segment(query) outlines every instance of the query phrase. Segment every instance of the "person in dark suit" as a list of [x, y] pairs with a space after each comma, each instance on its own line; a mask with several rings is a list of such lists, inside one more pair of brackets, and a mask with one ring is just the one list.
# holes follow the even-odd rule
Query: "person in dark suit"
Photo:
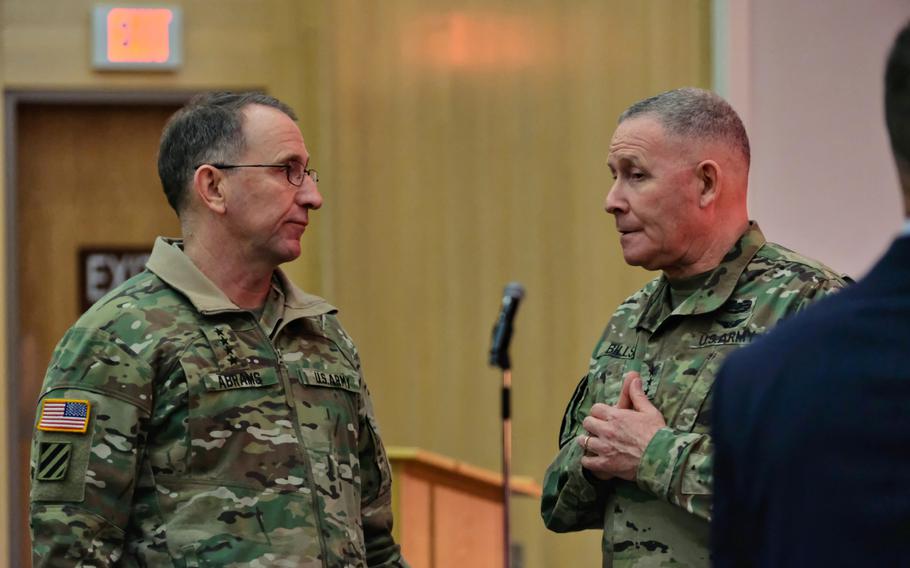
[[897, 37], [888, 60], [885, 83], [886, 122], [904, 196], [907, 221], [890, 248], [862, 281], [816, 304], [726, 360], [715, 385], [713, 433], [715, 444], [715, 497], [712, 536], [713, 559], [716, 567], [857, 566], [883, 567], [910, 566], [910, 24]]

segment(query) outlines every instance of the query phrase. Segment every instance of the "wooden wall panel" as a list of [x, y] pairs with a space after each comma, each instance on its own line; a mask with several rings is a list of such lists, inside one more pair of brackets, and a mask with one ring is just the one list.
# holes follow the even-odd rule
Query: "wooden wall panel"
[[[610, 218], [602, 209], [611, 178], [604, 162], [617, 115], [629, 103], [668, 88], [708, 83], [708, 1], [551, 2], [401, 0], [377, 4], [349, 1], [326, 2], [320, 61], [332, 98], [321, 102], [322, 157], [326, 162], [324, 223], [328, 224], [323, 262], [327, 296], [341, 308], [341, 317], [359, 345], [387, 443], [422, 447], [490, 468], [499, 468], [499, 376], [485, 364], [491, 329], [505, 282], [521, 280], [529, 292], [517, 318], [512, 352], [514, 364], [514, 469], [539, 480], [556, 450], [557, 433], [564, 406], [586, 368], [592, 348], [614, 307], [651, 275], [624, 265]], [[590, 566], [600, 563], [599, 534], [553, 536], [542, 527], [536, 502], [515, 502], [515, 538], [525, 546], [526, 567]]]
[[[14, 511], [19, 518], [27, 519], [29, 478], [27, 465], [36, 403], [53, 348], [80, 314], [78, 252], [83, 247], [131, 246], [150, 249], [157, 235], [179, 235], [178, 219], [168, 205], [157, 180], [155, 157], [161, 128], [175, 108], [47, 105], [23, 105], [18, 113], [19, 185], [16, 204], [18, 256], [16, 272], [19, 294], [19, 371], [15, 378], [19, 397], [9, 413], [18, 422], [18, 479], [21, 490]], [[25, 523], [19, 544], [21, 559], [15, 566], [27, 565], [31, 549]]]

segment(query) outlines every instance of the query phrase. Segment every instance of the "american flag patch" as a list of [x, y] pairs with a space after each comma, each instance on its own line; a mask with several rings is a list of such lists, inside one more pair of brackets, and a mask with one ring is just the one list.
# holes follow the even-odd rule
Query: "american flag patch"
[[87, 429], [90, 413], [90, 403], [86, 400], [54, 399], [45, 399], [42, 403], [40, 416], [37, 428], [44, 431], [73, 432], [84, 433]]

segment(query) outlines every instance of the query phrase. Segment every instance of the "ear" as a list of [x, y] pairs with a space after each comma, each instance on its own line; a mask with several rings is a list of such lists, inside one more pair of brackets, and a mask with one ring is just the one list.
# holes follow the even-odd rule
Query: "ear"
[[204, 207], [217, 214], [224, 214], [226, 210], [226, 202], [222, 186], [224, 179], [223, 173], [219, 170], [209, 165], [202, 165], [196, 170], [193, 180], [193, 190], [199, 198], [201, 203]]
[[720, 192], [719, 181], [720, 169], [717, 163], [712, 160], [705, 160], [696, 165], [696, 175], [700, 183], [699, 206], [703, 208], [707, 207], [718, 199]]

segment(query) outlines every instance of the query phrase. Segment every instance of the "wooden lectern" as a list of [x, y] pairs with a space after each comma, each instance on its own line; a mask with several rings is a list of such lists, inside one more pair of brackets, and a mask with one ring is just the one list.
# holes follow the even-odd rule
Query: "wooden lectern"
[[[501, 474], [416, 448], [390, 447], [387, 451], [392, 466], [393, 482], [393, 510], [395, 518], [394, 536], [401, 545], [404, 556], [413, 568], [503, 568], [503, 491]], [[511, 490], [514, 495], [541, 497], [541, 488], [532, 479], [520, 477], [511, 477]]]

